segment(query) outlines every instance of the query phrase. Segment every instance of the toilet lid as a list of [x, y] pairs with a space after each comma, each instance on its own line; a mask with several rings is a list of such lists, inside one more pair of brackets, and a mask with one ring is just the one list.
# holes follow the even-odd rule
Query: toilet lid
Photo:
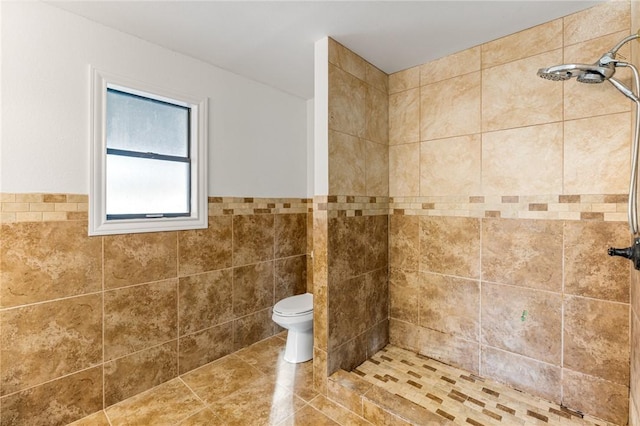
[[279, 314], [288, 316], [305, 314], [313, 311], [313, 295], [309, 293], [306, 293], [301, 295], [292, 296], [284, 299], [275, 304], [273, 311]]

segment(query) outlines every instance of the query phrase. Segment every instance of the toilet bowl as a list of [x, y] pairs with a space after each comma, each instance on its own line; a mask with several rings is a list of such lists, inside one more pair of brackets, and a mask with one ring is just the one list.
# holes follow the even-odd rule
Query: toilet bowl
[[284, 360], [291, 363], [300, 363], [312, 359], [313, 355], [313, 295], [309, 293], [293, 296], [281, 300], [274, 305], [272, 319], [280, 326], [288, 330], [287, 340], [285, 349]]

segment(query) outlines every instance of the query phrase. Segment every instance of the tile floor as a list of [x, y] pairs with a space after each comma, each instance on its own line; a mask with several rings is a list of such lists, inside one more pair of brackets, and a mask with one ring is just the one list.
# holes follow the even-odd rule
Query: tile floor
[[474, 425], [591, 425], [612, 426], [613, 424], [573, 411], [537, 397], [529, 395], [511, 388], [403, 349], [389, 345], [351, 372], [370, 382], [385, 389], [389, 392], [407, 399], [457, 424]]
[[350, 373], [339, 371], [329, 379], [329, 399], [313, 390], [312, 363], [290, 364], [283, 360], [285, 333], [265, 340], [192, 371], [159, 386], [71, 424], [75, 426], [164, 425], [343, 425], [445, 425], [588, 425], [612, 426], [612, 424], [571, 411], [565, 408], [414, 353], [389, 345]]
[[71, 424], [75, 426], [166, 425], [370, 425], [366, 420], [314, 391], [312, 376], [312, 362], [289, 364], [283, 360], [286, 334], [280, 334], [215, 361], [147, 391]]

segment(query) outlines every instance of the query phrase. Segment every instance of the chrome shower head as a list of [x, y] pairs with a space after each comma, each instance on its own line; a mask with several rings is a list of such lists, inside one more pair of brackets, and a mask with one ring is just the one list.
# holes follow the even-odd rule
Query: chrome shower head
[[612, 64], [604, 66], [597, 64], [566, 64], [558, 65], [547, 68], [542, 68], [538, 70], [537, 75], [543, 78], [555, 81], [565, 81], [575, 76], [579, 82], [586, 83], [601, 83], [613, 76], [615, 72], [615, 68]]

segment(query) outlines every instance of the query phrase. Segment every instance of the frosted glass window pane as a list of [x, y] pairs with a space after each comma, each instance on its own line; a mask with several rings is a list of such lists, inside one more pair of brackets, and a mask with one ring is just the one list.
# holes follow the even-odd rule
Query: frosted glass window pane
[[110, 148], [141, 152], [151, 152], [160, 154], [184, 157], [188, 157], [188, 146], [189, 108], [158, 101], [108, 89], [107, 94], [107, 110], [106, 125], [107, 147]]
[[107, 155], [107, 163], [106, 202], [108, 215], [127, 214], [182, 213], [189, 213], [189, 163], [147, 159], [143, 158], [114, 155]]

